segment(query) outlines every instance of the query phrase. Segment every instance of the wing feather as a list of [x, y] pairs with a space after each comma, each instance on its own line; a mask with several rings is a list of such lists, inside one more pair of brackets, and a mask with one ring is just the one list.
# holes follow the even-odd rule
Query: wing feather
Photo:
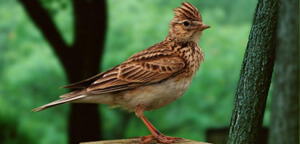
[[[96, 94], [103, 93], [107, 93], [119, 91], [128, 89], [128, 86], [126, 85], [117, 85], [119, 86], [114, 86], [103, 89], [100, 89], [96, 87], [97, 90], [92, 90], [88, 93]], [[95, 86], [91, 86], [91, 87], [88, 88], [91, 89], [89, 88], [94, 89], [93, 87]]]
[[133, 88], [148, 84], [154, 83], [168, 78], [172, 76], [178, 72], [185, 67], [185, 61], [176, 54], [169, 50], [149, 49], [151, 50], [142, 51], [136, 54], [131, 57], [126, 61], [120, 65], [108, 70], [108, 71], [99, 74], [86, 80], [73, 84], [63, 87], [66, 88], [79, 88], [86, 89], [86, 93], [98, 94], [105, 93], [115, 92], [119, 91]]
[[103, 78], [104, 75], [108, 73], [110, 73], [115, 70], [118, 66], [114, 67], [106, 71], [96, 75], [92, 77], [85, 80], [74, 83], [61, 87], [62, 88], [71, 88], [82, 89], [86, 88], [92, 84], [95, 80]]
[[95, 93], [102, 93], [113, 92], [132, 88], [143, 85], [160, 81], [170, 77], [181, 69], [185, 67], [185, 62], [180, 57], [174, 56], [166, 56], [162, 57], [143, 60], [133, 61], [126, 63], [126, 62], [118, 66], [118, 74], [113, 75], [108, 79], [105, 77], [99, 79], [95, 82], [89, 87], [88, 86], [87, 91]]

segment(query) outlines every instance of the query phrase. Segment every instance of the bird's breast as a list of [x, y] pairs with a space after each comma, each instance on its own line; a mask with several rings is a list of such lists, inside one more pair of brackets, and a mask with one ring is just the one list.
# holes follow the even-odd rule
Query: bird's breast
[[178, 77], [174, 77], [159, 83], [152, 84], [123, 92], [119, 99], [116, 99], [116, 103], [126, 109], [130, 110], [134, 110], [136, 106], [140, 105], [144, 105], [145, 106], [145, 110], [149, 111], [157, 109], [162, 107], [173, 102], [183, 95], [186, 91], [190, 85], [191, 81], [191, 79], [182, 78]]
[[182, 53], [183, 53], [183, 56], [182, 56], [186, 63], [186, 68], [182, 70], [182, 74], [186, 77], [193, 77], [194, 75], [199, 69], [201, 62], [204, 61], [204, 55], [201, 48], [200, 48], [198, 44], [193, 46], [192, 46], [185, 49], [184, 50]]

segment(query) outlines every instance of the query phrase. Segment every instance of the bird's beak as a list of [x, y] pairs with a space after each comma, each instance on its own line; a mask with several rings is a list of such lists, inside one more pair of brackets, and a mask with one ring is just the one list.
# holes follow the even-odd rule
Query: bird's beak
[[204, 30], [208, 28], [210, 28], [210, 26], [203, 23], [200, 27], [203, 31]]

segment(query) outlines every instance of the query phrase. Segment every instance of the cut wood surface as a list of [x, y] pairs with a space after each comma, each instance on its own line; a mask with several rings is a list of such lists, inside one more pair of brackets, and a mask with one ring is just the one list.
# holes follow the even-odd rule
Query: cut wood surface
[[[121, 139], [117, 140], [107, 140], [101, 141], [89, 142], [84, 142], [79, 144], [141, 144], [142, 142], [140, 137], [138, 137], [136, 138]], [[201, 142], [195, 141], [187, 139], [179, 139], [174, 142], [174, 144], [209, 144], [211, 143]], [[156, 141], [153, 141], [148, 144], [156, 144]]]

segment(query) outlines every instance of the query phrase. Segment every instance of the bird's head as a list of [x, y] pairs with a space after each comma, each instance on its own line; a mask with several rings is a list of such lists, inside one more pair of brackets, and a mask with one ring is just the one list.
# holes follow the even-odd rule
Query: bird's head
[[180, 41], [189, 41], [198, 42], [202, 34], [202, 31], [208, 28], [210, 28], [210, 26], [203, 23], [202, 18], [197, 8], [195, 7], [191, 4], [187, 2], [183, 2], [181, 6], [175, 9], [174, 10], [175, 15], [173, 19], [171, 20], [170, 25], [169, 36], [174, 38]]

